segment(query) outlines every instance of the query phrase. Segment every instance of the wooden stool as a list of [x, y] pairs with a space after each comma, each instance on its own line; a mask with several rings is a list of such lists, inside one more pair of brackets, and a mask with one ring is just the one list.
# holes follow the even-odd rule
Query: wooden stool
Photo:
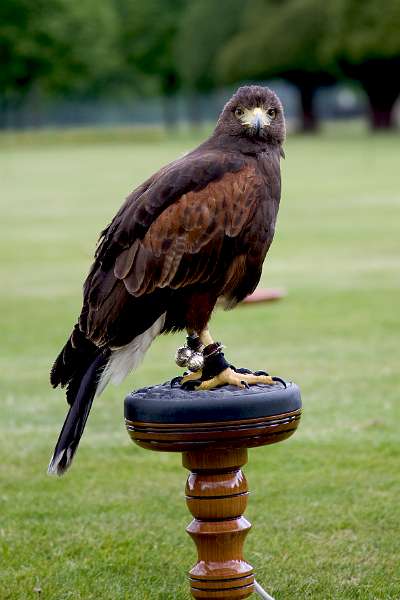
[[294, 383], [278, 384], [272, 386], [252, 386], [248, 389], [223, 387], [210, 391], [184, 391], [177, 387], [171, 387], [169, 383], [139, 390], [127, 396], [125, 403], [125, 419], [128, 432], [133, 441], [143, 448], [159, 451], [182, 452], [183, 464], [190, 472], [186, 486], [186, 503], [194, 518], [186, 530], [197, 545], [198, 561], [189, 573], [192, 596], [199, 599], [242, 600], [256, 591], [261, 597], [270, 598], [255, 581], [253, 568], [243, 557], [243, 544], [251, 525], [243, 515], [247, 504], [248, 494], [247, 482], [241, 468], [247, 461], [247, 449], [283, 441], [294, 433], [299, 423], [301, 412], [300, 390]]

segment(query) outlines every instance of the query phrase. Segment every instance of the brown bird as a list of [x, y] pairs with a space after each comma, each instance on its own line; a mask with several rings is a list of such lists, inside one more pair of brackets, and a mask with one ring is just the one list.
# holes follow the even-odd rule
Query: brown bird
[[187, 329], [189, 346], [177, 357], [180, 365], [189, 364], [194, 372], [183, 378], [182, 384], [207, 390], [226, 383], [241, 386], [256, 383], [273, 384], [272, 377], [235, 371], [224, 358], [221, 345], [213, 342], [208, 329], [209, 320], [218, 299], [222, 298], [230, 309], [254, 290], [260, 279], [263, 262], [273, 238], [280, 197], [280, 161], [285, 134], [284, 114], [280, 100], [271, 89], [258, 86], [240, 87], [224, 107], [212, 136], [191, 152], [162, 168], [130, 194], [110, 224], [101, 234], [94, 261], [84, 285], [83, 307], [79, 319], [51, 371], [51, 385], [67, 386], [67, 398], [70, 408], [49, 466], [49, 473], [61, 474], [69, 467], [83, 431], [94, 397], [103, 391], [108, 382], [118, 383], [138, 365], [155, 337], [162, 333]]

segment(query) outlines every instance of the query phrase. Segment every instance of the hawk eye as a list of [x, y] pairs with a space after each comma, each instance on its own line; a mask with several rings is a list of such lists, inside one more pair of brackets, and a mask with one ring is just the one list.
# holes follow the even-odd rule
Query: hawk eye
[[236, 117], [240, 117], [244, 115], [244, 111], [241, 107], [237, 107], [235, 110], [235, 115]]
[[273, 119], [276, 117], [276, 109], [272, 108], [271, 108], [267, 110], [267, 113], [270, 118]]

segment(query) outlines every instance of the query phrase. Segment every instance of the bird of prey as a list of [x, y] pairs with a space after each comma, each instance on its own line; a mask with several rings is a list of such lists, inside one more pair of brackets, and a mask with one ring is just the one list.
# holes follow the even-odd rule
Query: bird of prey
[[285, 123], [282, 105], [276, 94], [264, 86], [245, 86], [238, 89], [224, 107], [212, 135], [197, 148], [159, 170], [130, 194], [110, 224], [101, 233], [93, 264], [84, 284], [83, 305], [78, 321], [52, 368], [50, 380], [53, 386], [67, 386], [66, 396], [70, 407], [49, 466], [49, 473], [63, 474], [70, 465], [84, 428], [94, 397], [103, 391], [108, 382], [120, 383], [127, 374], [136, 368], [154, 339], [162, 333], [187, 330], [187, 346], [178, 350], [177, 363], [188, 364], [192, 372], [182, 379], [182, 385], [203, 390], [226, 384], [245, 386], [257, 383], [273, 384], [273, 379], [267, 375], [236, 370], [225, 360], [220, 343], [214, 342], [208, 329], [208, 323], [217, 301], [222, 298], [230, 309], [254, 290], [260, 279], [263, 262], [273, 238], [280, 198], [280, 158], [284, 156]]

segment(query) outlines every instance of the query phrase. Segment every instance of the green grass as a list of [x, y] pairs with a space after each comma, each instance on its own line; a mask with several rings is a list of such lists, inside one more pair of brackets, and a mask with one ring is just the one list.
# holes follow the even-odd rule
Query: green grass
[[[251, 451], [246, 472], [252, 492], [247, 515], [254, 525], [246, 545], [246, 557], [256, 566], [258, 579], [279, 600], [316, 599], [398, 600], [400, 596], [399, 407], [399, 300], [400, 284], [399, 185], [399, 137], [369, 136], [360, 130], [334, 126], [318, 138], [289, 137], [283, 167], [283, 198], [276, 238], [264, 269], [263, 285], [287, 287], [289, 296], [279, 303], [216, 313], [211, 327], [216, 338], [224, 341], [231, 362], [264, 369], [300, 383], [305, 409], [300, 429], [289, 442]], [[131, 444], [123, 426], [123, 399], [127, 390], [174, 376], [173, 352], [182, 339], [178, 336], [158, 339], [141, 369], [120, 388], [111, 388], [96, 402], [72, 471], [61, 480], [46, 477], [46, 466], [66, 411], [62, 391], [49, 389], [48, 371], [80, 308], [81, 284], [89, 266], [97, 233], [108, 222], [127, 193], [156, 168], [192, 147], [198, 141], [186, 134], [171, 138], [155, 132], [149, 137], [116, 131], [97, 133], [0, 136], [1, 268], [0, 546], [0, 600], [25, 600], [39, 597], [45, 600], [158, 600], [188, 598], [185, 571], [194, 564], [195, 550], [183, 527], [190, 521], [183, 497], [185, 475], [178, 455], [147, 452]]]

